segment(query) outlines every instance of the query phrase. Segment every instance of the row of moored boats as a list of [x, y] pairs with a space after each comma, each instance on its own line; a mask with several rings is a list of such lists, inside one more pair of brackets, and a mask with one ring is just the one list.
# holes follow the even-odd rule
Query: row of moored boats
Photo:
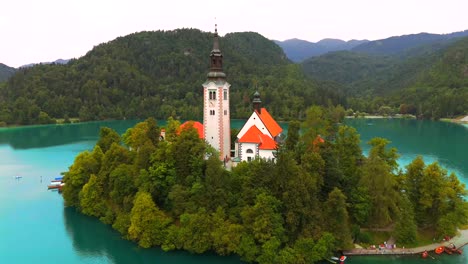
[[53, 180], [52, 180], [48, 186], [48, 189], [58, 189], [59, 192], [61, 192], [62, 188], [65, 184], [63, 181], [63, 177], [57, 177]]

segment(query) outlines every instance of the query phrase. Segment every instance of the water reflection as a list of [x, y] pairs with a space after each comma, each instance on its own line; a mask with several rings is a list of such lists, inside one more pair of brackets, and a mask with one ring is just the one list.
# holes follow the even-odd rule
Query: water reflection
[[15, 149], [19, 149], [40, 148], [67, 144], [85, 140], [91, 140], [96, 141], [98, 137], [100, 128], [103, 126], [111, 127], [121, 134], [125, 132], [127, 128], [131, 127], [140, 121], [134, 120], [124, 120], [122, 121], [112, 121], [92, 122], [72, 124], [62, 125], [55, 125], [33, 126], [0, 129], [0, 144], [8, 144]]
[[236, 264], [243, 263], [236, 256], [227, 257], [222, 257], [211, 254], [199, 255], [193, 255], [187, 252], [177, 251], [165, 252], [158, 248], [146, 249], [139, 248], [135, 243], [128, 241], [122, 239], [117, 231], [113, 230], [110, 226], [105, 225], [95, 218], [82, 215], [73, 208], [66, 207], [63, 212], [64, 214], [64, 221], [67, 233], [72, 243], [75, 253], [83, 260], [99, 263], [107, 262], [117, 264], [124, 264], [133, 263], [137, 264], [150, 263], [168, 263], [179, 264], [183, 263], [198, 264], [210, 264], [219, 263]]

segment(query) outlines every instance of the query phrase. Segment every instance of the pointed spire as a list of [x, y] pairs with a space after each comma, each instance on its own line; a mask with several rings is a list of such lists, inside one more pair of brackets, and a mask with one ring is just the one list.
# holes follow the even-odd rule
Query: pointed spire
[[219, 45], [219, 36], [217, 30], [217, 24], [215, 24], [215, 27], [214, 40], [212, 53], [216, 52], [220, 52]]
[[211, 62], [210, 71], [207, 76], [209, 79], [214, 80], [221, 80], [225, 79], [226, 75], [223, 72], [222, 66], [223, 62], [223, 56], [220, 50], [219, 45], [219, 37], [217, 29], [217, 24], [215, 24], [215, 30], [213, 44], [213, 48], [210, 55]]
[[261, 105], [262, 101], [261, 101], [259, 92], [257, 90], [254, 94], [254, 98], [252, 102], [253, 104], [254, 110], [257, 111], [260, 115], [261, 113]]

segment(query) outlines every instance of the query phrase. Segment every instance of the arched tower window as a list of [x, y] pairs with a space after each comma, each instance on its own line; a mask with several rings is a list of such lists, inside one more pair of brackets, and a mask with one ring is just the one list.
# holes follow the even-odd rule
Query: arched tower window
[[251, 154], [253, 154], [253, 150], [252, 149], [248, 149], [247, 148], [246, 153]]

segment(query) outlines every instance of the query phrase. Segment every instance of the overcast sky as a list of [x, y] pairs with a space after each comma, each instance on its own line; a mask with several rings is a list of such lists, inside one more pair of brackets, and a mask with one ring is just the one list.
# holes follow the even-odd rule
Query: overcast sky
[[0, 5], [0, 63], [15, 67], [34, 62], [42, 62], [81, 57], [96, 45], [134, 32], [183, 28], [196, 28], [206, 31], [214, 31], [215, 17], [220, 35], [232, 32], [255, 31], [270, 39], [282, 40], [296, 38], [316, 42], [323, 38], [356, 39], [380, 39], [392, 36], [424, 32], [437, 33], [448, 33], [468, 29], [468, 0], [293, 0], [284, 1], [268, 0], [139, 0], [4, 0]]

